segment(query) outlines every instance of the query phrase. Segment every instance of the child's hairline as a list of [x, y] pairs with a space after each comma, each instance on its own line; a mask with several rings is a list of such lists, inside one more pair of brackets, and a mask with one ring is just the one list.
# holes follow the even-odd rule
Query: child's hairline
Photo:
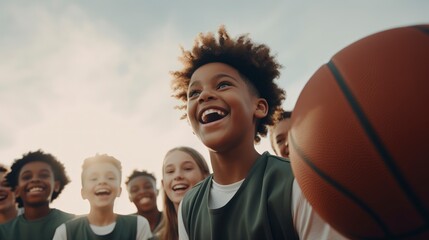
[[126, 182], [125, 181], [125, 185], [127, 189], [127, 190], [132, 187], [131, 186], [130, 183], [134, 180], [140, 177], [147, 179], [151, 182], [153, 183], [153, 188], [157, 190], [157, 184], [156, 180], [151, 177], [147, 175], [137, 175], [133, 177]]
[[[20, 165], [17, 172], [15, 172], [16, 179], [17, 185], [19, 182], [19, 177], [22, 172], [23, 168], [27, 165], [32, 163], [39, 162], [47, 164], [52, 172], [53, 173], [54, 181], [59, 181], [60, 176], [59, 175], [55, 170], [57, 170], [57, 166], [53, 166], [56, 164], [61, 165], [61, 163], [57, 160], [53, 160], [57, 162], [53, 162], [52, 160], [44, 159], [22, 159], [19, 161], [26, 161], [22, 164], [20, 164]], [[12, 169], [8, 172], [6, 173], [11, 173], [12, 171]]]
[[125, 182], [125, 183], [127, 187], [129, 183], [136, 178], [141, 177], [145, 177], [151, 179], [155, 184], [155, 188], [156, 186], [157, 180], [154, 174], [149, 172], [145, 170], [140, 171], [136, 169], [134, 169], [132, 173], [128, 176], [126, 181]]
[[174, 152], [178, 152], [176, 151], [182, 152], [190, 156], [195, 163], [198, 167], [200, 172], [204, 175], [208, 175], [210, 174], [210, 170], [208, 166], [207, 162], [202, 154], [195, 149], [190, 147], [184, 146], [180, 146], [171, 149], [165, 154], [162, 166], [162, 174], [164, 175], [165, 160], [167, 156]]
[[[119, 180], [122, 185], [122, 166], [120, 161], [113, 157], [106, 155], [96, 155], [96, 156], [85, 159], [83, 165], [82, 163], [81, 181], [81, 185], [84, 186], [84, 177], [86, 172], [89, 167], [98, 164], [110, 164], [118, 171], [119, 175]], [[101, 158], [104, 156], [108, 156], [110, 158]]]

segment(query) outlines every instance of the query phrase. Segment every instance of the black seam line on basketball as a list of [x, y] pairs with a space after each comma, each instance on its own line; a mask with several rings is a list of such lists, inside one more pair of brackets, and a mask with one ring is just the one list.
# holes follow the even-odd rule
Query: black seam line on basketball
[[[382, 220], [366, 203], [356, 196], [346, 188], [329, 176], [316, 166], [297, 144], [291, 132], [289, 135], [291, 145], [296, 151], [301, 158], [317, 175], [323, 179], [329, 184], [340, 192], [347, 197], [356, 204], [374, 220], [385, 234], [384, 238], [393, 239], [394, 237], [393, 233], [390, 232], [388, 228]], [[359, 238], [363, 238], [360, 235]]]
[[401, 189], [406, 195], [408, 199], [413, 205], [418, 214], [423, 218], [427, 226], [429, 223], [429, 215], [427, 210], [419, 199], [397, 167], [393, 158], [384, 145], [372, 126], [370, 122], [364, 113], [358, 102], [345, 82], [344, 79], [339, 71], [336, 67], [332, 60], [327, 64], [341, 90], [355, 114], [369, 139], [375, 147], [377, 151], [383, 160], [384, 163], [396, 181], [399, 185]]
[[423, 25], [417, 25], [413, 26], [413, 27], [422, 32], [425, 34], [429, 35], [429, 28], [428, 28]]

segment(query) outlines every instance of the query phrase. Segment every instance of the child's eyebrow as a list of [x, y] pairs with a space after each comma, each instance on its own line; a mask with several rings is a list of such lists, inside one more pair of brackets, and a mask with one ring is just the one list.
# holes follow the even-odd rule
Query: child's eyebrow
[[[238, 82], [238, 80], [233, 76], [229, 74], [225, 73], [219, 73], [215, 75], [210, 78], [210, 80], [215, 80], [225, 77], [229, 77], [227, 78], [234, 80], [232, 81]], [[193, 81], [189, 84], [189, 88], [195, 85], [200, 85], [198, 78], [197, 80]]]
[[104, 174], [109, 175], [115, 175], [116, 177], [116, 173], [113, 171], [109, 171]]
[[[25, 170], [20, 173], [22, 174], [31, 173], [32, 171], [28, 169], [29, 170]], [[48, 169], [42, 169], [37, 172], [46, 172], [50, 173], [50, 170]]]
[[185, 165], [190, 164], [194, 165], [195, 163], [195, 162], [191, 160], [188, 160], [183, 162], [182, 161], [181, 165]]
[[284, 137], [285, 134], [283, 133], [279, 133], [281, 134], [278, 134], [275, 136], [276, 138], [277, 139], [281, 137]]
[[165, 165], [164, 168], [173, 167], [175, 166], [172, 164], [167, 164], [169, 165]]

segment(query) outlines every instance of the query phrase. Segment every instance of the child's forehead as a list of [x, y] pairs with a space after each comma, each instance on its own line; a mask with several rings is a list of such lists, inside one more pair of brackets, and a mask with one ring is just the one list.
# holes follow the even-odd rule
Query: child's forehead
[[192, 74], [190, 80], [190, 85], [192, 84], [196, 81], [204, 79], [215, 79], [216, 77], [229, 76], [236, 78], [241, 78], [241, 75], [237, 69], [230, 65], [224, 63], [218, 62], [212, 62], [203, 65], [197, 68]]
[[42, 170], [53, 171], [53, 170], [52, 166], [48, 163], [43, 161], [30, 161], [32, 162], [28, 162], [23, 165], [20, 171], [21, 173], [25, 171], [38, 171]]
[[249, 89], [257, 95], [260, 95], [256, 88], [254, 84], [248, 77], [233, 66], [225, 63], [219, 62], [212, 62], [201, 66], [195, 70], [190, 79], [187, 90], [188, 90], [194, 86], [200, 86], [206, 83], [212, 83], [225, 77], [240, 84], [246, 85]]
[[130, 185], [137, 184], [141, 183], [146, 184], [148, 183], [155, 186], [156, 184], [155, 180], [148, 176], [144, 175], [141, 175], [137, 176], [130, 180], [129, 186]]
[[197, 164], [196, 161], [189, 153], [182, 151], [177, 150], [172, 152], [167, 155], [164, 161], [163, 167], [164, 169], [178, 167], [186, 165], [195, 165]]
[[106, 162], [96, 162], [86, 166], [87, 167], [83, 170], [88, 174], [103, 173], [109, 172], [112, 172], [116, 174], [120, 174], [120, 170], [112, 163]]

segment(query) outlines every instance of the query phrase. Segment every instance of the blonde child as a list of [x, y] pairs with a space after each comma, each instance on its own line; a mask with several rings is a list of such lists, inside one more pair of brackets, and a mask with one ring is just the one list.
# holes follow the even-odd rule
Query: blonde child
[[134, 239], [139, 240], [148, 239], [152, 236], [148, 222], [144, 217], [135, 215], [120, 215], [113, 212], [115, 199], [121, 195], [121, 163], [115, 158], [106, 154], [98, 155], [98, 154], [93, 157], [86, 158], [82, 166], [82, 171], [81, 178], [82, 184], [81, 195], [83, 199], [87, 199], [90, 204], [90, 212], [86, 216], [82, 216], [59, 226], [55, 233], [54, 240], [64, 239], [72, 240], [107, 239], [111, 240], [130, 239]]

